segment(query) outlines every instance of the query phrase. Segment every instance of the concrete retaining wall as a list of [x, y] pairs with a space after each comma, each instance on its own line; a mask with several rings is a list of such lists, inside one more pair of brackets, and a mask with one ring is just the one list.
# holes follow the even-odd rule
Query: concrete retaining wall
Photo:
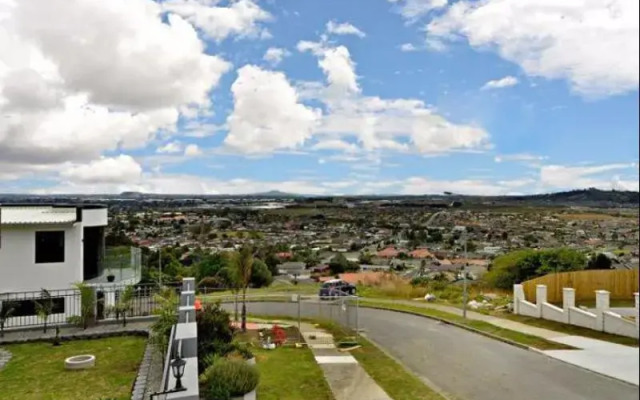
[[595, 294], [596, 302], [596, 308], [591, 312], [575, 307], [575, 290], [571, 288], [563, 288], [563, 307], [561, 308], [547, 302], [547, 289], [545, 285], [536, 285], [536, 305], [526, 300], [522, 285], [514, 285], [514, 314], [545, 319], [624, 336], [639, 338], [640, 325], [638, 293], [635, 293], [635, 321], [631, 321], [622, 317], [611, 310], [609, 301], [610, 293], [605, 290], [597, 290]]

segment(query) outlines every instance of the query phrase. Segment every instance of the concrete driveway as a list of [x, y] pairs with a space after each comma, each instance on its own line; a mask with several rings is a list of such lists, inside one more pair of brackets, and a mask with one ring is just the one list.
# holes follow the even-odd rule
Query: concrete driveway
[[[361, 308], [359, 312], [359, 325], [366, 335], [426, 382], [446, 393], [451, 399], [480, 400], [603, 400], [614, 399], [619, 400], [638, 399], [639, 387], [611, 379], [567, 364], [536, 352], [524, 350], [471, 332], [422, 317], [390, 311]], [[248, 313], [297, 316], [297, 305], [293, 303], [250, 303], [248, 307]], [[302, 307], [301, 313], [302, 317], [318, 317], [319, 307]], [[337, 306], [333, 315], [338, 315], [339, 310]]]

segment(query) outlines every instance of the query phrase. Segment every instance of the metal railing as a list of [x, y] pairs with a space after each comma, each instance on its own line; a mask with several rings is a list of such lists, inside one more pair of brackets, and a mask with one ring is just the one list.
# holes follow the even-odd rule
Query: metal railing
[[[42, 291], [33, 291], [0, 293], [0, 308], [7, 308], [11, 311], [4, 324], [5, 329], [44, 326], [44, 319], [38, 315], [36, 303], [44, 303], [51, 300], [53, 306], [52, 311], [46, 321], [48, 326], [61, 325], [72, 322], [75, 317], [80, 317], [82, 313], [82, 297], [79, 289], [74, 288], [58, 290], [49, 290], [50, 299], [42, 298]], [[93, 296], [93, 304], [90, 308], [93, 312], [89, 314], [90, 324], [105, 320], [110, 321], [120, 319], [121, 315], [116, 312], [116, 304], [120, 301], [120, 297], [127, 285], [110, 284], [98, 285], [89, 286]], [[152, 315], [157, 305], [153, 296], [159, 291], [159, 287], [155, 285], [134, 285], [134, 292], [133, 297], [128, 305], [126, 315], [128, 317], [138, 317]]]
[[[330, 321], [358, 335], [359, 329], [359, 296], [348, 295], [319, 297], [315, 295], [291, 293], [283, 294], [252, 294], [246, 295], [246, 302], [247, 314], [252, 317], [265, 317], [287, 319], [296, 322], [299, 327], [302, 322], [310, 320]], [[197, 297], [203, 304], [216, 302], [220, 302], [225, 310], [230, 313], [232, 320], [241, 320], [242, 298], [241, 292], [237, 295], [233, 294], [219, 294], [213, 293], [202, 293]]]

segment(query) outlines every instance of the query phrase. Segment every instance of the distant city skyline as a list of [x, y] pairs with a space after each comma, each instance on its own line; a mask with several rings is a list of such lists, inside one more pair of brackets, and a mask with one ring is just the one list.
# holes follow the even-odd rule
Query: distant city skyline
[[435, 1], [401, 0], [306, 1], [282, 0], [120, 0], [72, 3], [62, 0], [29, 0], [0, 3], [0, 182], [0, 193], [67, 194], [86, 193], [115, 194], [127, 191], [162, 194], [246, 194], [276, 191], [309, 195], [419, 194], [516, 195], [591, 188], [637, 191], [639, 184], [638, 135], [639, 13], [637, 1], [596, 0], [585, 3], [542, 4], [537, 0]]

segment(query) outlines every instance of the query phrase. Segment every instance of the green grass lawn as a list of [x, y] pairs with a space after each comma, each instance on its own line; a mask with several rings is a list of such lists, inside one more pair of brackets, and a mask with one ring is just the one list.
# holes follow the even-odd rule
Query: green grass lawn
[[257, 391], [258, 398], [262, 400], [296, 400], [300, 399], [311, 400], [332, 400], [333, 396], [320, 368], [316, 362], [311, 351], [307, 348], [281, 347], [275, 350], [264, 350], [253, 347], [252, 351], [256, 357], [256, 363], [260, 373], [260, 379]]
[[[444, 398], [371, 342], [361, 336], [359, 340], [361, 347], [350, 352], [358, 361], [366, 371], [393, 400], [444, 400]], [[305, 318], [300, 319], [305, 322], [317, 324], [322, 328], [334, 335], [336, 342], [348, 337], [353, 337], [353, 332], [349, 332], [332, 322]], [[290, 316], [268, 315], [250, 315], [263, 320], [293, 321]], [[268, 397], [260, 392], [263, 376], [261, 370], [261, 382], [258, 393], [259, 398], [274, 399], [312, 399], [305, 395], [301, 397], [294, 396], [290, 397]], [[284, 387], [289, 387], [290, 378], [283, 383]], [[257, 358], [259, 366], [261, 360]]]
[[[445, 400], [441, 395], [426, 385], [416, 376], [411, 373], [376, 346], [365, 338], [360, 336], [359, 343], [361, 347], [351, 351], [350, 352], [358, 361], [365, 370], [393, 400]], [[333, 323], [320, 323], [321, 327], [333, 334], [336, 341], [339, 341], [348, 337], [352, 337], [353, 333], [347, 331]]]
[[369, 300], [360, 300], [360, 306], [391, 310], [402, 311], [420, 315], [438, 318], [447, 321], [470, 327], [483, 332], [487, 333], [527, 346], [542, 350], [550, 350], [571, 349], [571, 347], [558, 343], [552, 342], [542, 338], [498, 327], [489, 323], [483, 321], [464, 319], [460, 316], [438, 310], [423, 307], [400, 304], [381, 303]]
[[[131, 391], [146, 345], [146, 339], [139, 337], [116, 337], [96, 340], [82, 340], [65, 342], [60, 346], [56, 347], [44, 342], [8, 345], [2, 346], [14, 355], [9, 363], [0, 371], [0, 399], [41, 400], [75, 400], [130, 399]], [[69, 371], [64, 368], [64, 358], [84, 354], [96, 355], [96, 367], [87, 370]]]

